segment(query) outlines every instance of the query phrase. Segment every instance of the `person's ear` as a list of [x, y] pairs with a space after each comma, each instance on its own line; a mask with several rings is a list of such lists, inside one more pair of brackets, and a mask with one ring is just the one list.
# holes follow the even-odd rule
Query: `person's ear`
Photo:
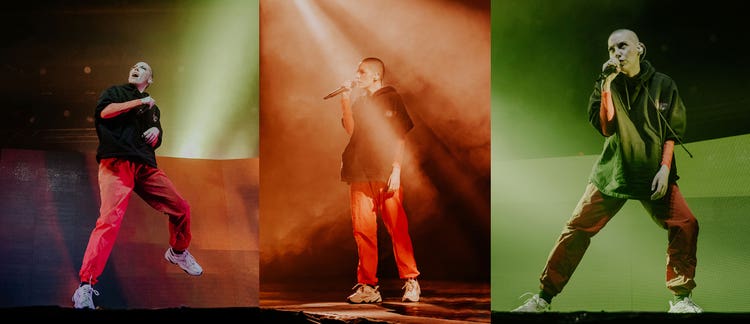
[[645, 51], [645, 45], [642, 43], [640, 41], [637, 45], [637, 50], [640, 55], [643, 55]]

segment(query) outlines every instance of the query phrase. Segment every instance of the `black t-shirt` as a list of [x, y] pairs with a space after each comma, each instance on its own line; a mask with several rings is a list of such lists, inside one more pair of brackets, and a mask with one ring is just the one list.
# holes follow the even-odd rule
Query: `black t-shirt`
[[357, 181], [387, 181], [392, 169], [398, 142], [413, 127], [413, 123], [408, 113], [401, 97], [393, 87], [387, 86], [375, 91], [372, 95], [359, 97], [352, 106], [352, 110], [354, 122], [354, 130], [342, 156], [341, 180], [349, 183]]
[[[102, 110], [111, 103], [120, 103], [149, 96], [147, 92], [140, 92], [136, 86], [132, 84], [114, 85], [103, 91], [98, 100], [95, 112], [95, 125], [99, 142], [96, 158], [98, 163], [101, 159], [114, 157], [126, 159], [135, 162], [148, 164], [153, 167], [157, 167], [155, 149], [161, 145], [163, 133], [160, 122], [160, 109], [155, 105], [149, 109], [147, 105], [143, 105], [111, 118], [105, 119], [101, 117]], [[144, 141], [142, 134], [151, 127], [156, 127], [160, 130], [157, 144], [153, 147]]]

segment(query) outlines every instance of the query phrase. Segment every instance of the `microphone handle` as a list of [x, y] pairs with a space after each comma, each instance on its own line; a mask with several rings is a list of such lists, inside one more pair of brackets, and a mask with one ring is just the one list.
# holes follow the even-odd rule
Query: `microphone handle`
[[330, 93], [323, 98], [324, 100], [327, 99], [331, 98], [347, 90], [348, 88], [341, 86], [343, 87], [340, 87], [336, 90]]
[[617, 66], [613, 65], [608, 65], [601, 73], [598, 78], [598, 80], [603, 80], [608, 76], [611, 74], [616, 72], [617, 70]]

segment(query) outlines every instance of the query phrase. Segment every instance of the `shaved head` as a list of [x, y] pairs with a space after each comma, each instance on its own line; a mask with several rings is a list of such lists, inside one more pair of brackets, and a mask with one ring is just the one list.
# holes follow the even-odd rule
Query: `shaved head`
[[617, 29], [610, 34], [609, 39], [611, 40], [614, 36], [618, 36], [618, 35], [633, 42], [634, 43], [639, 43], [639, 40], [637, 34], [633, 31], [629, 29]]
[[373, 57], [369, 57], [362, 60], [361, 64], [367, 67], [367, 69], [368, 69], [374, 73], [379, 75], [381, 81], [383, 79], [385, 70], [384, 65], [384, 63], [380, 59]]
[[636, 33], [628, 29], [617, 29], [611, 33], [608, 39], [607, 44], [610, 60], [616, 61], [620, 66], [621, 72], [630, 77], [637, 75], [640, 71], [640, 63], [642, 58], [645, 54], [645, 45], [640, 42]]

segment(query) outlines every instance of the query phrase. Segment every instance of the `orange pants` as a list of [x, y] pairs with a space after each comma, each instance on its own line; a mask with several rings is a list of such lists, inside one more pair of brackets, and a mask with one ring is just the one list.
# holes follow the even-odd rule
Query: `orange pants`
[[[582, 258], [590, 243], [592, 237], [598, 233], [624, 205], [627, 199], [613, 197], [602, 194], [593, 184], [589, 183], [583, 195], [563, 230], [555, 246], [549, 255], [546, 266], [540, 278], [540, 289], [551, 296], [555, 296], [560, 293], [569, 280]], [[697, 261], [696, 256], [699, 225], [676, 184], [671, 182], [668, 192], [663, 198], [656, 200], [639, 200], [643, 206], [657, 224], [667, 231], [667, 243], [666, 287], [676, 295], [688, 295], [696, 285], [694, 278]]]
[[157, 210], [168, 215], [169, 219], [169, 245], [176, 250], [186, 250], [191, 242], [190, 221], [190, 208], [186, 200], [181, 197], [172, 183], [162, 170], [143, 164], [116, 158], [107, 158], [100, 161], [98, 176], [101, 200], [100, 213], [95, 226], [91, 233], [85, 253], [79, 275], [81, 282], [89, 282], [92, 286], [97, 282], [97, 278], [101, 275], [112, 250], [133, 190], [152, 207]]
[[400, 278], [416, 278], [419, 274], [415, 261], [411, 239], [408, 230], [408, 223], [405, 211], [402, 204], [403, 193], [400, 187], [396, 192], [386, 194], [387, 184], [383, 182], [352, 182], [350, 188], [352, 222], [354, 236], [358, 249], [359, 258], [357, 272], [357, 282], [372, 285], [378, 284], [377, 272], [378, 258], [377, 227], [377, 215], [380, 214], [384, 224], [391, 237], [394, 254]]

